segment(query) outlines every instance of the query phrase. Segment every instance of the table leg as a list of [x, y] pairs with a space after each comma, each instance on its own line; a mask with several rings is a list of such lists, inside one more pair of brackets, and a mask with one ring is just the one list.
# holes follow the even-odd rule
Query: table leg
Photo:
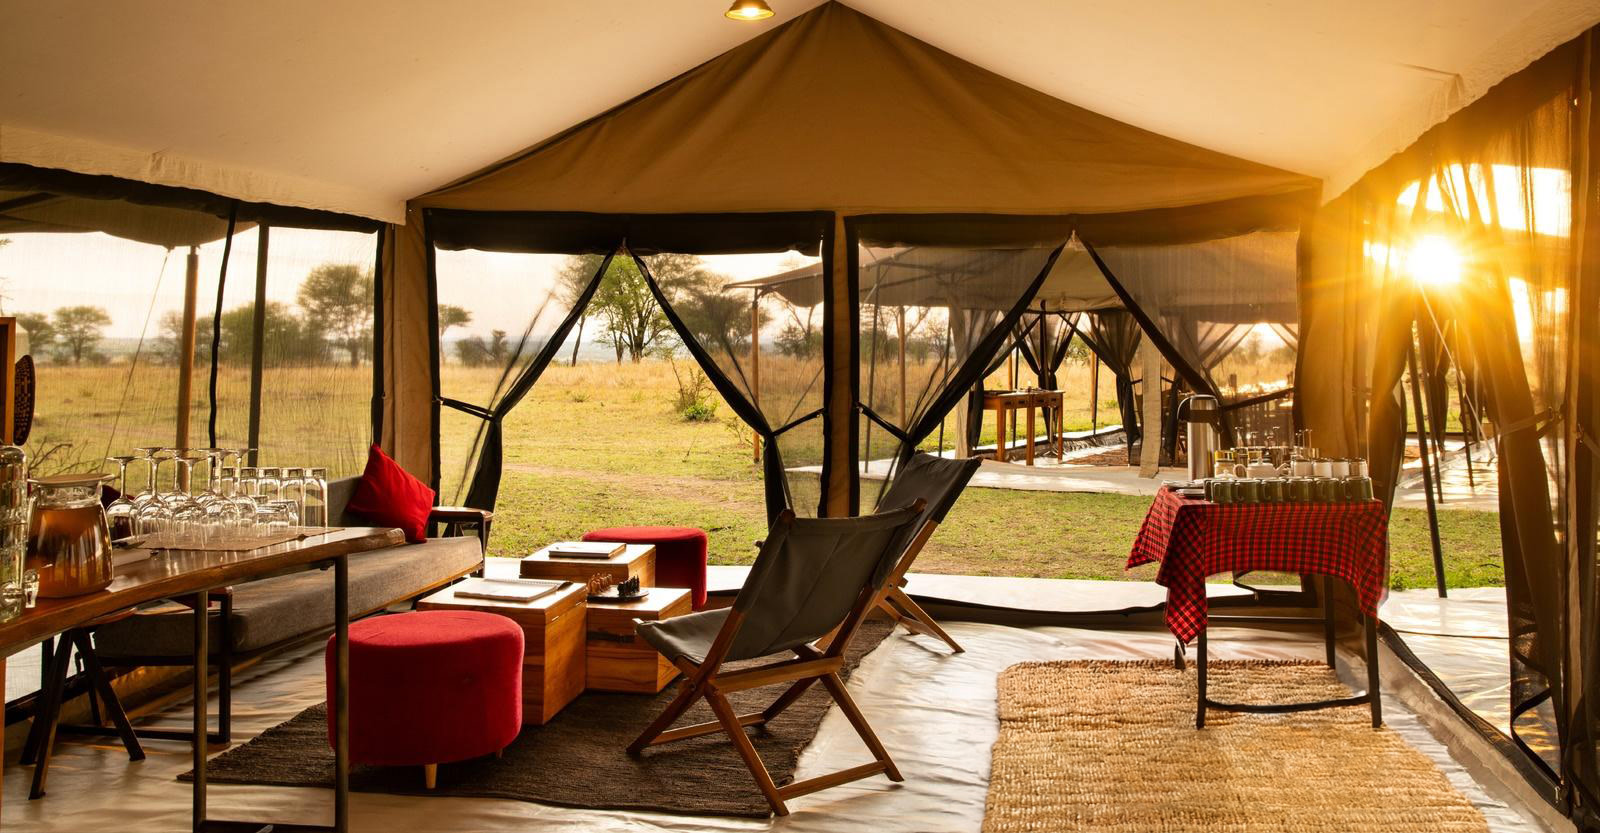
[[1007, 462], [1007, 439], [1005, 413], [1006, 409], [1003, 405], [997, 403], [995, 411], [996, 415], [996, 444], [995, 459], [1000, 462]]
[[1333, 603], [1333, 578], [1329, 576], [1323, 576], [1322, 591], [1324, 611], [1324, 627], [1326, 662], [1330, 668], [1335, 667], [1335, 613]]
[[1366, 656], [1368, 683], [1368, 690], [1373, 728], [1380, 728], [1383, 722], [1382, 717], [1381, 694], [1379, 678], [1379, 657], [1377, 647], [1377, 616], [1367, 615], [1365, 625]]
[[337, 719], [337, 729], [335, 737], [335, 815], [334, 830], [343, 833], [348, 830], [349, 768], [349, 614], [347, 589], [348, 579], [347, 557], [341, 556], [334, 561], [336, 649], [335, 661], [334, 712]]
[[1035, 406], [1030, 403], [1027, 407], [1026, 422], [1027, 437], [1026, 442], [1026, 464], [1030, 466], [1034, 466], [1035, 450]]
[[1202, 730], [1205, 726], [1207, 699], [1207, 639], [1206, 632], [1203, 627], [1197, 638], [1196, 664], [1197, 668], [1197, 705], [1196, 728]]
[[193, 619], [194, 671], [193, 693], [194, 703], [192, 752], [193, 786], [192, 826], [195, 833], [203, 833], [207, 825], [207, 804], [208, 702], [208, 621], [209, 591], [201, 590], [196, 594]]

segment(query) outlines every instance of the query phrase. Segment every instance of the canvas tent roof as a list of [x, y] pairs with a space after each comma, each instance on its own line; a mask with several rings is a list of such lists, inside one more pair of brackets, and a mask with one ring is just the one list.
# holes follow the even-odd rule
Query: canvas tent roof
[[485, 211], [572, 211], [612, 213], [752, 212], [827, 209], [849, 212], [969, 212], [1033, 214], [1115, 213], [1257, 198], [1247, 209], [1289, 219], [1316, 194], [1317, 180], [1160, 136], [1040, 93], [933, 47], [841, 4], [829, 2], [619, 106], [458, 183], [417, 199], [419, 206]]
[[[184, 3], [105, 4], [87, 0], [12, 5], [0, 36], [0, 160], [201, 189], [231, 197], [402, 221], [404, 202], [617, 104], [817, 5], [820, 0], [774, 0], [775, 20], [737, 25], [721, 18], [726, 0], [664, 0], [620, 5], [581, 0], [479, 0], [463, 5], [386, 0], [286, 1], [265, 18], [251, 5], [213, 4], [200, 16]], [[1302, 3], [1195, 4], [1186, 0], [1150, 0], [1134, 5], [1015, 0], [1003, 6], [959, 0], [849, 0], [852, 7], [951, 53], [1054, 97], [1174, 138], [1324, 179], [1328, 197], [1511, 73], [1594, 22], [1594, 0], [1391, 2], [1384, 0]]]

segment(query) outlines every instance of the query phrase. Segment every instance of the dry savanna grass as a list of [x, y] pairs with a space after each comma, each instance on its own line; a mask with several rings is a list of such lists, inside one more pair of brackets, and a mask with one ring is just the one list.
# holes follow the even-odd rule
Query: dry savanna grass
[[[624, 524], [692, 525], [709, 531], [713, 563], [749, 563], [766, 526], [760, 468], [753, 460], [752, 433], [719, 401], [711, 421], [688, 421], [675, 411], [679, 379], [691, 363], [650, 360], [641, 363], [553, 365], [505, 423], [505, 461], [492, 550], [497, 555], [520, 555], [548, 541], [574, 538], [591, 528]], [[1125, 575], [1122, 566], [1149, 499], [1130, 496], [1028, 492], [970, 488], [920, 558], [916, 569], [933, 572], [1066, 578], [1147, 579], [1150, 567]], [[172, 368], [149, 368], [130, 383], [125, 366], [78, 368], [40, 366], [37, 419], [29, 450], [54, 465], [92, 466], [102, 456], [142, 444], [171, 444], [177, 372]], [[263, 464], [327, 464], [335, 475], [360, 472], [370, 431], [371, 367], [267, 368], [264, 387]], [[1448, 579], [1454, 587], [1502, 582], [1496, 514], [1453, 510], [1443, 513]], [[763, 356], [762, 390], [769, 419], [816, 408], [815, 363]], [[1430, 586], [1432, 581], [1426, 527], [1420, 510], [1396, 510], [1392, 527], [1392, 586]], [[456, 500], [467, 455], [482, 421], [447, 408], [441, 427], [443, 501]], [[219, 370], [220, 438], [226, 444], [243, 443], [249, 391], [247, 369], [226, 367]], [[501, 372], [448, 365], [442, 377], [443, 395], [484, 405]], [[785, 433], [782, 449], [787, 466], [820, 463], [819, 419]], [[1068, 363], [1063, 374], [1069, 426], [1076, 413], [1087, 428], [1089, 368]], [[204, 443], [207, 413], [203, 373], [190, 411], [196, 445]], [[798, 505], [816, 505], [816, 477], [795, 475], [790, 481]], [[1116, 418], [1110, 374], [1102, 374], [1101, 422]], [[873, 456], [886, 456], [892, 450], [881, 431], [874, 433]]]

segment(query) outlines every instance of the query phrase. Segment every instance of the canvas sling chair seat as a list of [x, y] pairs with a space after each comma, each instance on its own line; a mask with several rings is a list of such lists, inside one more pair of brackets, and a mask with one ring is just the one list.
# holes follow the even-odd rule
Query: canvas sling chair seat
[[[866, 517], [798, 519], [790, 509], [780, 513], [732, 607], [654, 622], [636, 621], [636, 632], [685, 674], [678, 695], [627, 749], [636, 756], [649, 746], [721, 732], [726, 733], [776, 815], [788, 815], [785, 800], [880, 773], [897, 782], [904, 779], [845, 688], [839, 672], [844, 663], [844, 653], [918, 525], [926, 504], [920, 500], [907, 507]], [[787, 709], [819, 681], [874, 755], [874, 762], [777, 787], [744, 729], [765, 724]], [[763, 711], [736, 715], [726, 694], [784, 683], [790, 687]], [[674, 729], [669, 728], [695, 701], [704, 698], [718, 720]], [[723, 670], [724, 663], [767, 657], [772, 661], [734, 670]]]
[[881, 511], [908, 507], [921, 499], [925, 505], [914, 527], [914, 535], [896, 563], [874, 601], [874, 606], [914, 633], [930, 635], [943, 641], [957, 654], [964, 650], [932, 617], [905, 592], [905, 576], [937, 526], [941, 524], [982, 462], [981, 458], [949, 459], [918, 451], [902, 468], [878, 503], [877, 509]]

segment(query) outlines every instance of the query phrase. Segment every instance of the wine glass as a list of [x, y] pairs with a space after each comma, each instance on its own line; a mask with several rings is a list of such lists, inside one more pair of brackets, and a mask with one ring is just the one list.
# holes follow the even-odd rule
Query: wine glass
[[161, 464], [172, 458], [166, 455], [169, 450], [164, 447], [140, 447], [135, 450], [143, 452], [143, 458], [149, 462], [148, 480], [145, 488], [135, 499], [137, 528], [140, 533], [153, 536], [159, 536], [171, 531], [172, 517], [171, 506], [160, 491], [160, 472]]
[[106, 514], [111, 536], [114, 541], [132, 536], [136, 531], [136, 516], [137, 508], [133, 499], [128, 495], [127, 476], [128, 464], [140, 458], [130, 455], [119, 455], [106, 458], [118, 465], [118, 497], [106, 507]]
[[143, 447], [135, 447], [135, 451], [140, 453], [138, 459], [145, 461], [147, 465], [146, 481], [139, 494], [133, 497], [135, 503], [141, 505], [155, 499], [158, 493], [157, 480], [160, 459], [159, 455], [164, 450], [160, 447], [145, 446]]
[[207, 537], [207, 514], [205, 506], [194, 494], [193, 469], [195, 465], [208, 459], [204, 453], [187, 450], [177, 458], [179, 476], [175, 485], [181, 485], [183, 490], [174, 492], [178, 498], [171, 503], [174, 524], [179, 535], [190, 542], [204, 544]]

